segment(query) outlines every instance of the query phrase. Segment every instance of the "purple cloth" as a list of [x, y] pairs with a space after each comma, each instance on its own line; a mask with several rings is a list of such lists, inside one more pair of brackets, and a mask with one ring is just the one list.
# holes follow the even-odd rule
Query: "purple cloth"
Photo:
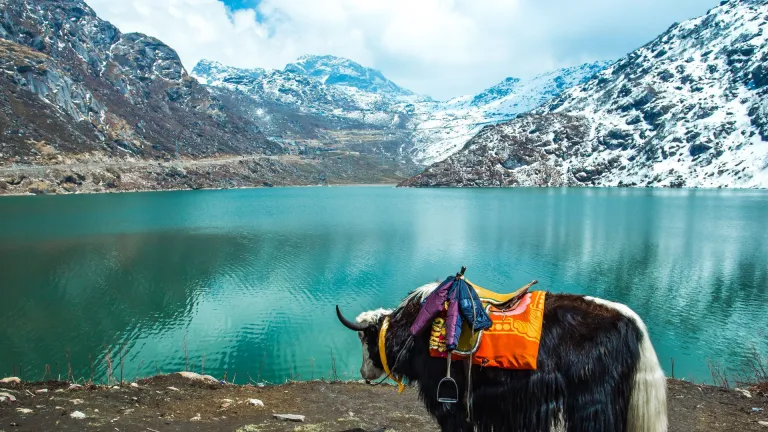
[[460, 332], [461, 321], [459, 316], [460, 312], [459, 303], [457, 300], [457, 291], [455, 288], [455, 284], [451, 283], [448, 289], [448, 300], [449, 302], [446, 317], [446, 346], [449, 351], [453, 350], [458, 344], [458, 336]]
[[452, 288], [454, 277], [449, 277], [425, 299], [417, 316], [410, 329], [412, 335], [418, 335], [426, 328], [431, 325], [432, 320], [443, 310], [445, 302], [449, 300], [449, 307], [446, 318], [446, 338], [450, 341], [455, 334], [455, 327], [458, 317], [459, 311], [458, 304], [453, 298], [449, 298], [454, 294]]

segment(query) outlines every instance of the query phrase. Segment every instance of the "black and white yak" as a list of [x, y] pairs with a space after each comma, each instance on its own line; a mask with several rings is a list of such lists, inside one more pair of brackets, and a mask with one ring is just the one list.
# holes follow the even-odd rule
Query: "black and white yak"
[[[394, 310], [381, 309], [362, 313], [352, 322], [343, 317], [337, 305], [338, 318], [345, 326], [358, 332], [363, 351], [362, 377], [368, 382], [385, 377], [379, 350], [378, 337], [385, 318], [390, 317], [385, 339], [386, 360], [392, 375], [411, 383], [417, 383], [420, 398], [443, 431], [463, 431], [620, 432], [659, 432], [667, 430], [666, 381], [643, 321], [628, 306], [596, 298], [577, 295], [547, 293], [537, 367], [536, 371], [472, 367], [471, 415], [469, 423], [464, 403], [442, 404], [436, 400], [438, 382], [446, 376], [446, 360], [430, 356], [428, 346], [430, 332], [426, 330], [412, 341], [409, 329], [420, 309], [420, 302], [439, 285], [434, 283], [416, 289]], [[463, 361], [453, 361], [451, 372], [463, 396], [467, 381]]]

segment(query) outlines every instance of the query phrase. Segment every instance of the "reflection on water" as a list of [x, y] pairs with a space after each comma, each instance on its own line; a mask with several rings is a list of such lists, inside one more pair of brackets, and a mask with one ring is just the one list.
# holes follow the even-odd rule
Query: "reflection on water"
[[113, 360], [122, 346], [127, 378], [188, 368], [220, 376], [281, 381], [290, 376], [307, 379], [329, 376], [332, 352], [342, 375], [356, 379], [360, 358], [358, 339], [336, 321], [333, 309], [338, 302], [350, 315], [371, 308], [395, 306], [408, 291], [428, 281], [442, 279], [466, 264], [470, 279], [487, 288], [510, 291], [536, 278], [540, 289], [596, 295], [628, 304], [645, 319], [663, 366], [674, 356], [676, 375], [707, 379], [707, 359], [736, 365], [750, 343], [767, 354], [768, 302], [768, 194], [759, 192], [604, 189], [406, 190], [361, 187], [179, 192], [53, 197], [24, 197], [0, 199], [0, 284], [6, 321], [0, 329], [0, 374], [7, 375], [22, 364], [26, 378], [39, 379], [48, 363], [55, 374], [66, 375], [68, 350], [76, 376], [89, 377], [91, 355], [96, 379], [104, 378], [107, 349]]

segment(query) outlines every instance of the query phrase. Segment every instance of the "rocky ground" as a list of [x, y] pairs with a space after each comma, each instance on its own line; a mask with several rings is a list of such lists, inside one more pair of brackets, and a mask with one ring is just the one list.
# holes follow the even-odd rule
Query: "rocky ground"
[[259, 156], [230, 157], [223, 159], [201, 159], [167, 162], [145, 161], [59, 164], [47, 166], [0, 167], [0, 195], [58, 194], [191, 189], [225, 189], [230, 188], [311, 185], [387, 183], [394, 184], [412, 174], [418, 168], [382, 161], [373, 156], [341, 154], [337, 156], [325, 156], [321, 158], [307, 158], [296, 156], [267, 157]]
[[[437, 427], [420, 403], [414, 390], [409, 388], [401, 395], [391, 386], [371, 386], [355, 383], [306, 382], [267, 387], [230, 385], [194, 374], [191, 379], [180, 374], [172, 374], [145, 379], [121, 386], [73, 386], [63, 382], [25, 383], [7, 381], [0, 386], [0, 413], [0, 431], [220, 431], [250, 432], [263, 431], [307, 431], [362, 432], [385, 431], [436, 431]], [[753, 388], [746, 392], [703, 386], [675, 380], [668, 380], [670, 431], [768, 431], [768, 388]], [[283, 420], [276, 417], [281, 414], [298, 415], [302, 421]]]

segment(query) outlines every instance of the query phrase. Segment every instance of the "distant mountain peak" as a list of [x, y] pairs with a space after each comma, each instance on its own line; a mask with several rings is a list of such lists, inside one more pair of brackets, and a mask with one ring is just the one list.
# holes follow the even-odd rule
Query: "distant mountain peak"
[[251, 81], [264, 75], [268, 72], [262, 68], [238, 68], [225, 65], [217, 61], [202, 59], [196, 64], [192, 70], [192, 74], [199, 82], [209, 85], [214, 85], [226, 83], [229, 84], [240, 84]]
[[352, 63], [359, 64], [347, 58], [330, 55], [324, 55], [304, 54], [297, 58], [297, 62], [316, 61], [341, 62], [347, 62]]
[[[543, 98], [541, 102], [557, 95], [562, 91], [575, 85], [582, 83], [610, 65], [612, 61], [597, 61], [546, 72], [524, 80], [516, 77], [509, 77], [477, 94], [472, 100], [471, 105], [476, 106], [486, 105], [498, 100], [508, 97], [530, 83], [542, 83], [542, 90], [540, 94]], [[543, 89], [544, 83], [549, 84]]]
[[296, 62], [287, 64], [283, 71], [306, 75], [319, 80], [328, 85], [337, 85], [351, 87], [372, 93], [387, 94], [395, 96], [410, 96], [414, 93], [399, 86], [385, 77], [381, 72], [375, 69], [363, 66], [358, 63], [346, 58], [329, 55], [311, 55], [307, 54], [298, 58]]
[[440, 104], [434, 108], [429, 119], [423, 123], [427, 126], [417, 128], [414, 148], [412, 154], [414, 160], [423, 163], [431, 163], [443, 160], [463, 147], [466, 142], [485, 127], [510, 119], [536, 108], [571, 87], [582, 83], [588, 80], [612, 62], [599, 61], [555, 70], [524, 79], [510, 76], [474, 96], [466, 96], [455, 98]]
[[[373, 126], [394, 134], [381, 140], [391, 148], [387, 152], [398, 152], [419, 163], [430, 163], [448, 156], [462, 147], [466, 141], [486, 125], [501, 122], [537, 107], [569, 87], [585, 81], [607, 64], [599, 62], [566, 68], [527, 79], [508, 77], [476, 96], [464, 96], [441, 102], [413, 94], [397, 86], [377, 71], [345, 58], [328, 55], [303, 55], [282, 70], [250, 70], [227, 67], [215, 62], [202, 62], [192, 70], [194, 75], [202, 82], [246, 95], [253, 101], [250, 111], [265, 113], [260, 127], [279, 138], [287, 129], [305, 134], [312, 130], [369, 128]], [[303, 116], [302, 121], [296, 121], [296, 115]]]

